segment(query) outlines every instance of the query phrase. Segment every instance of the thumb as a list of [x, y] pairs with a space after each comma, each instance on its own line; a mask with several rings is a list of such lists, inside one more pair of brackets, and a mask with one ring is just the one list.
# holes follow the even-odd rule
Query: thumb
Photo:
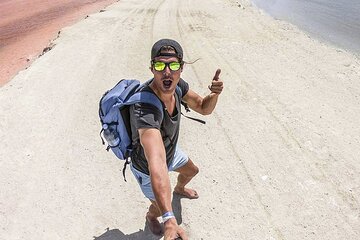
[[221, 69], [217, 69], [217, 70], [213, 79], [214, 80], [218, 80], [219, 78], [220, 72], [221, 74]]

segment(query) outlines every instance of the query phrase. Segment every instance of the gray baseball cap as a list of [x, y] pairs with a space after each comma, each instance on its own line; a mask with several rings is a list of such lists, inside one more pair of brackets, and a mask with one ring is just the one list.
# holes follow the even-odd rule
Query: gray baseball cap
[[[155, 57], [162, 56], [172, 56], [177, 57], [182, 63], [183, 55], [183, 50], [179, 43], [177, 41], [170, 39], [159, 39], [153, 46], [151, 52], [151, 60], [154, 60]], [[160, 51], [163, 46], [170, 46], [174, 48], [176, 53], [175, 54], [171, 53], [161, 53]]]

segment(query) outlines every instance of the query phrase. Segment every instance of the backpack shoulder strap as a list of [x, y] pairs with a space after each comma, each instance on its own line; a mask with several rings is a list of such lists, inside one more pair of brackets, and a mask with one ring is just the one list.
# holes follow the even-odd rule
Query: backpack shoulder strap
[[185, 103], [182, 99], [183, 95], [182, 97], [182, 92], [181, 88], [177, 85], [176, 87], [176, 91], [175, 91], [178, 96], [178, 97], [180, 101], [181, 105], [183, 105], [186, 111], [186, 112], [190, 112], [190, 110], [186, 102]]
[[163, 105], [155, 94], [152, 93], [147, 91], [140, 91], [135, 93], [126, 101], [125, 105], [132, 105], [136, 103], [145, 103], [150, 104], [158, 108], [161, 113], [163, 114]]
[[179, 99], [182, 99], [183, 95], [182, 97], [182, 92], [181, 88], [177, 85], [176, 87], [176, 91], [175, 89], [177, 96], [178, 94]]
[[[182, 105], [183, 105], [186, 111], [186, 112], [190, 112], [190, 108], [188, 107], [187, 103], [182, 100], [182, 91], [181, 89], [177, 84], [176, 89], [176, 93], [178, 96], [180, 100], [181, 104]], [[187, 116], [188, 115], [184, 115], [181, 111], [181, 115], [182, 115], [187, 118], [201, 123], [204, 124], [206, 124], [206, 122], [200, 119], [195, 118]]]

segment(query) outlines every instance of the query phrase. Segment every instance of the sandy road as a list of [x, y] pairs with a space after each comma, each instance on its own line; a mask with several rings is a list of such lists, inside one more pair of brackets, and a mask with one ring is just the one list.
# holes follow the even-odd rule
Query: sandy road
[[0, 136], [1, 146], [0, 239], [90, 239], [95, 235], [98, 240], [119, 239], [160, 239], [151, 235], [144, 225], [144, 215], [148, 202], [143, 197], [128, 170], [128, 184], [123, 181], [121, 173], [122, 163], [101, 147], [97, 113], [98, 101], [103, 92], [122, 78], [136, 78], [144, 81], [151, 76], [148, 68], [151, 44], [161, 37], [176, 38], [184, 47], [186, 60], [202, 59], [196, 63], [186, 66], [182, 76], [200, 94], [208, 94], [207, 86], [217, 68], [221, 68], [226, 87], [214, 115], [203, 118], [208, 122], [203, 126], [183, 118], [180, 145], [200, 167], [200, 174], [191, 185], [199, 191], [201, 198], [195, 201], [174, 198], [173, 203], [179, 221], [193, 239], [358, 239], [360, 235], [359, 205], [360, 189], [360, 126], [360, 61], [350, 54], [312, 39], [291, 25], [264, 16], [246, 2], [227, 1], [123, 0], [63, 31], [55, 42], [56, 46], [0, 90]]

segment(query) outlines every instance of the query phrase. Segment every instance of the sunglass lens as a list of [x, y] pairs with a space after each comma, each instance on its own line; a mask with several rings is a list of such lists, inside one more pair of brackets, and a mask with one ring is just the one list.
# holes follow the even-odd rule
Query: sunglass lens
[[169, 64], [169, 68], [173, 71], [176, 71], [180, 69], [180, 63], [178, 62], [172, 62]]
[[166, 64], [162, 62], [155, 62], [154, 65], [155, 70], [158, 71], [163, 71], [165, 68]]

